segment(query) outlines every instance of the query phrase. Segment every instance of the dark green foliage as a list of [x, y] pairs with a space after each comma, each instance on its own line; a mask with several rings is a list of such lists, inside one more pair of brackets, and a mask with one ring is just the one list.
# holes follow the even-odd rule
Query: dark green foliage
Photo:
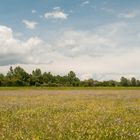
[[[43, 84], [43, 77], [40, 69], [35, 69], [37, 70], [32, 71], [31, 79], [32, 83], [32, 85], [39, 86], [42, 84]], [[31, 83], [30, 82], [30, 84], [31, 84]]]
[[18, 68], [17, 66], [14, 70], [11, 66], [7, 74], [4, 79], [5, 79], [5, 84], [3, 85], [8, 86], [25, 86], [29, 85], [29, 78], [30, 78], [28, 73], [27, 72], [26, 73], [24, 69], [18, 66]]
[[2, 74], [0, 74], [0, 86], [3, 86], [4, 84], [4, 75]]
[[66, 75], [62, 76], [58, 75], [54, 75], [50, 72], [46, 72], [42, 73], [40, 69], [36, 69], [32, 71], [32, 74], [28, 74], [24, 69], [18, 66], [19, 67], [14, 68], [14, 69], [11, 67], [6, 75], [0, 74], [0, 86], [36, 86], [57, 87], [111, 87], [122, 86], [127, 87], [132, 86], [137, 87], [135, 86], [140, 86], [140, 81], [133, 77], [130, 79], [124, 78], [126, 77], [121, 77], [120, 82], [114, 81], [115, 80], [103, 81], [99, 81], [91, 79], [86, 80], [82, 81], [79, 79], [73, 71], [71, 71]]
[[131, 79], [131, 85], [133, 86], [137, 86], [137, 81], [133, 76]]

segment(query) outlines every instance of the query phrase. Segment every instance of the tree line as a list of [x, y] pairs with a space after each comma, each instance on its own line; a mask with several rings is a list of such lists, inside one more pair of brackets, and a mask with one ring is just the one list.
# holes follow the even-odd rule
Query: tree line
[[42, 73], [40, 69], [37, 69], [33, 70], [31, 74], [27, 73], [24, 69], [19, 66], [18, 66], [13, 69], [14, 68], [10, 67], [9, 70], [6, 75], [2, 74], [0, 74], [0, 85], [1, 87], [16, 86], [37, 86], [56, 87], [96, 87], [101, 86], [108, 87], [123, 86], [127, 87], [132, 86], [140, 86], [140, 80], [138, 80], [134, 77], [133, 77], [130, 79], [123, 77], [121, 77], [120, 81], [111, 80], [107, 81], [98, 81], [93, 79], [81, 80], [79, 79], [73, 71], [70, 71], [67, 75], [63, 76], [58, 75], [54, 75], [50, 72], [46, 72]]

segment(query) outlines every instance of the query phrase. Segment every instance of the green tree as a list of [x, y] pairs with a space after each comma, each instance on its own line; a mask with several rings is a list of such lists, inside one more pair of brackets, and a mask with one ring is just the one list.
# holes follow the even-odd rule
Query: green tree
[[12, 65], [9, 69], [8, 74], [7, 72], [7, 77], [10, 79], [12, 79], [14, 75], [14, 71], [12, 67]]
[[89, 79], [84, 81], [85, 83], [84, 87], [85, 86], [90, 87], [94, 86], [94, 80], [93, 79]]
[[0, 74], [0, 86], [3, 86], [4, 84], [4, 80], [5, 78], [3, 74]]
[[120, 84], [122, 86], [130, 86], [130, 82], [127, 78], [123, 77], [121, 77]]
[[32, 81], [33, 85], [39, 86], [39, 85], [43, 84], [43, 78], [42, 73], [40, 69], [36, 69], [32, 71]]
[[23, 86], [28, 85], [28, 81], [29, 77], [28, 73], [22, 68], [19, 66], [15, 67], [14, 70], [11, 66], [6, 76], [6, 85], [9, 86]]
[[51, 72], [46, 73], [48, 72], [44, 72], [43, 75], [43, 81], [48, 84], [54, 83], [55, 82], [55, 78], [51, 73]]
[[136, 84], [137, 82], [137, 86], [140, 86], [140, 80], [137, 80]]
[[133, 76], [131, 79], [131, 84], [132, 86], [136, 86], [137, 85], [137, 81]]
[[68, 82], [70, 85], [71, 86], [78, 86], [80, 81], [79, 78], [77, 78], [75, 73], [72, 71], [71, 70], [68, 74]]

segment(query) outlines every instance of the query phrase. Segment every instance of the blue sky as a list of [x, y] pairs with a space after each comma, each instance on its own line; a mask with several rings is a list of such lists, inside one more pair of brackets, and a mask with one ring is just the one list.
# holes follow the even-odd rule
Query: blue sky
[[[1, 0], [0, 9], [0, 24], [3, 24], [8, 26], [12, 28], [17, 31], [22, 31], [23, 33], [24, 27], [21, 21], [24, 19], [33, 20], [39, 23], [41, 25], [36, 29], [43, 31], [45, 27], [47, 30], [52, 29], [50, 30], [55, 30], [59, 28], [72, 28], [90, 30], [98, 26], [106, 24], [120, 20], [122, 20], [113, 15], [113, 11], [110, 10], [114, 10], [114, 12], [118, 13], [118, 14], [122, 12], [128, 12], [139, 8], [140, 3], [139, 0], [135, 0], [135, 2], [131, 0], [123, 0], [125, 1], [119, 0], [89, 0], [91, 1], [85, 0], [75, 0], [71, 1], [65, 0], [16, 0], [9, 1], [11, 0]], [[54, 6], [55, 7], [60, 7], [63, 11], [69, 15], [69, 16], [68, 20], [62, 22], [62, 21], [56, 24], [54, 24], [56, 23], [51, 21], [47, 21], [39, 16], [43, 16], [45, 12], [48, 12], [53, 11]], [[36, 10], [36, 14], [31, 12], [32, 10]], [[29, 31], [25, 31], [25, 33], [27, 32]]]
[[1, 0], [0, 9], [0, 50], [1, 48], [0, 57], [0, 72], [6, 72], [11, 65], [15, 66], [19, 65], [24, 67], [27, 71], [31, 71], [34, 68], [39, 67], [44, 71], [50, 71], [56, 74], [64, 74], [73, 69], [81, 79], [92, 77], [96, 79], [119, 79], [121, 75], [125, 75], [129, 77], [133, 76], [140, 77], [139, 71], [140, 67], [139, 59], [140, 47], [140, 27], [139, 29], [140, 21], [140, 1], [138, 0], [86, 0], [34, 0]]

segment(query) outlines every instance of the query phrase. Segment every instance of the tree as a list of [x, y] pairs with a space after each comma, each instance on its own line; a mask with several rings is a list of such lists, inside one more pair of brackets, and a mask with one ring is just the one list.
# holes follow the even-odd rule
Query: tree
[[136, 82], [138, 87], [139, 85], [140, 87], [140, 80], [138, 80]]
[[70, 85], [71, 86], [78, 86], [80, 81], [79, 78], [77, 78], [75, 73], [72, 71], [71, 70], [68, 74], [68, 82]]
[[121, 77], [120, 84], [122, 86], [130, 86], [130, 82], [127, 78], [123, 77]]
[[7, 76], [10, 80], [14, 75], [14, 72], [12, 66], [9, 68], [8, 74], [7, 72]]
[[5, 78], [3, 74], [0, 74], [0, 86], [3, 86], [4, 84], [4, 78]]
[[93, 79], [89, 79], [84, 81], [84, 86], [86, 87], [90, 87], [94, 86], [94, 80]]
[[51, 83], [55, 82], [55, 78], [51, 73], [51, 72], [46, 73], [48, 72], [44, 72], [43, 75], [43, 81], [46, 83]]
[[30, 82], [34, 85], [38, 85], [37, 86], [43, 83], [43, 79], [42, 74], [40, 69], [37, 69], [32, 71], [32, 77], [31, 75], [32, 80], [31, 78], [32, 82]]
[[131, 86], [136, 86], [137, 85], [137, 81], [133, 76], [131, 79]]
[[133, 77], [130, 79], [124, 78], [126, 77], [121, 77], [120, 82], [115, 81], [113, 80], [103, 81], [99, 81], [91, 79], [86, 80], [82, 81], [76, 76], [75, 72], [71, 71], [66, 75], [62, 76], [58, 75], [54, 75], [50, 72], [44, 72], [43, 75], [40, 69], [37, 69], [33, 70], [31, 74], [28, 74], [24, 69], [19, 66], [18, 66], [13, 69], [11, 66], [5, 77], [3, 74], [0, 74], [0, 86], [38, 86], [76, 86], [84, 86], [82, 87], [89, 86], [89, 87], [96, 86], [106, 86], [110, 87], [115, 86], [140, 86], [140, 81]]
[[15, 77], [20, 80], [21, 80], [25, 82], [28, 80], [29, 76], [29, 74], [22, 68], [18, 66], [18, 68], [17, 66], [14, 70], [14, 75], [13, 73], [14, 77]]
[[14, 70], [11, 66], [6, 76], [6, 82], [7, 80], [6, 85], [9, 86], [23, 86], [28, 85], [28, 82], [29, 76], [27, 72], [25, 72], [25, 70], [19, 66], [17, 66], [17, 68], [16, 66]]

